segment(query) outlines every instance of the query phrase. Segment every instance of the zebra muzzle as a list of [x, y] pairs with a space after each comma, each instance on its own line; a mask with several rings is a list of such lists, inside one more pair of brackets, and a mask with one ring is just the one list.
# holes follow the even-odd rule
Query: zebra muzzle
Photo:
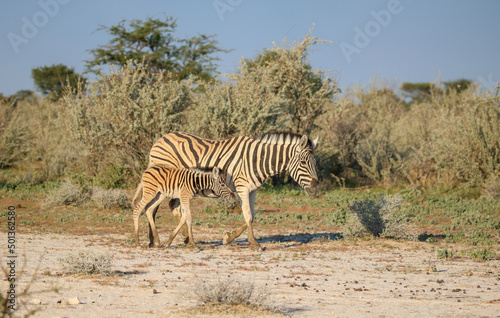
[[304, 189], [308, 195], [312, 196], [316, 196], [318, 194], [319, 188], [319, 183], [318, 179], [314, 178], [313, 178], [309, 186], [305, 187], [304, 188]]

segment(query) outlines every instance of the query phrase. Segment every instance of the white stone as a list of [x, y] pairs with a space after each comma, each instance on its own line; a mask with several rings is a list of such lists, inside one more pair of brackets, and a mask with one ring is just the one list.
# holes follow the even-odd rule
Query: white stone
[[29, 303], [32, 305], [41, 305], [42, 303], [40, 299], [32, 298], [34, 299], [31, 299]]
[[75, 298], [68, 299], [68, 303], [71, 305], [76, 305], [81, 304], [81, 301], [77, 298], [79, 297], [73, 297]]

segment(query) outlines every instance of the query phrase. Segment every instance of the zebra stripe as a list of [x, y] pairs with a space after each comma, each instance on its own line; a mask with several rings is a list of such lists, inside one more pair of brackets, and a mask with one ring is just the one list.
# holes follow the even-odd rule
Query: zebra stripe
[[[188, 133], [174, 132], [166, 135], [159, 139], [153, 146], [150, 153], [150, 165], [157, 164], [163, 164], [178, 168], [200, 168], [209, 169], [216, 167], [227, 172], [229, 185], [231, 189], [237, 192], [245, 219], [245, 224], [238, 230], [224, 236], [224, 243], [230, 243], [248, 227], [248, 240], [255, 247], [260, 249], [260, 245], [256, 241], [253, 234], [252, 223], [254, 216], [255, 191], [270, 177], [285, 171], [304, 188], [309, 195], [316, 195], [319, 188], [314, 151], [318, 140], [311, 141], [307, 137], [290, 133], [268, 133], [257, 139], [243, 136], [218, 141], [206, 139]], [[140, 193], [140, 184], [135, 194]], [[204, 195], [209, 196], [208, 192], [204, 191]]]
[[194, 242], [192, 232], [192, 222], [190, 208], [190, 200], [197, 194], [203, 194], [203, 191], [208, 190], [212, 191], [216, 195], [231, 199], [233, 194], [226, 184], [226, 177], [225, 173], [219, 173], [219, 169], [215, 167], [210, 173], [185, 169], [179, 169], [170, 167], [163, 165], [151, 165], [142, 175], [141, 182], [143, 189], [143, 194], [139, 204], [135, 206], [133, 214], [134, 220], [134, 237], [136, 246], [139, 246], [139, 236], [138, 232], [139, 222], [139, 215], [145, 209], [149, 221], [150, 231], [150, 246], [158, 246], [159, 240], [154, 220], [154, 215], [158, 206], [166, 197], [179, 200], [182, 214], [179, 224], [170, 237], [167, 243], [167, 248], [176, 236], [181, 227], [186, 224], [188, 229], [189, 241], [192, 245], [196, 245]]

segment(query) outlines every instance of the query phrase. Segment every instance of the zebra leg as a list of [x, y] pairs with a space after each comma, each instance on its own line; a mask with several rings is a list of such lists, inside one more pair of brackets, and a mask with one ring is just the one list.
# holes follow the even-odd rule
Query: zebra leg
[[256, 195], [256, 191], [247, 192], [246, 188], [243, 192], [238, 192], [240, 197], [243, 215], [245, 219], [245, 224], [235, 231], [225, 234], [223, 241], [224, 244], [227, 244], [231, 242], [236, 238], [240, 236], [245, 229], [248, 229], [248, 242], [252, 245], [252, 249], [262, 251], [260, 244], [255, 239], [253, 231], [254, 207]]
[[166, 195], [160, 194], [162, 195], [157, 195], [153, 204], [147, 204], [150, 206], [146, 208], [146, 215], [148, 219], [150, 227], [153, 237], [153, 246], [151, 246], [151, 242], [149, 247], [158, 247], [160, 243], [159, 241], [159, 237], [157, 231], [153, 217], [153, 211], [157, 209], [161, 202], [165, 199]]
[[[180, 203], [180, 199], [171, 199], [169, 203], [169, 207], [170, 207], [172, 213], [177, 220], [179, 222], [180, 222], [182, 215]], [[190, 243], [189, 240], [188, 230], [186, 225], [182, 227], [182, 234], [183, 234], [185, 238], [184, 243], [186, 244]]]
[[199, 251], [199, 248], [196, 244], [193, 237], [192, 224], [192, 217], [190, 208], [190, 204], [189, 199], [186, 204], [184, 206], [185, 208], [184, 213], [186, 217], [186, 223], [188, 231], [189, 245], [190, 245], [198, 249]]
[[178, 225], [169, 238], [166, 244], [166, 247], [169, 247], [183, 226], [186, 225], [186, 213], [184, 213], [184, 210], [182, 205], [182, 203], [180, 208], [182, 212], [181, 211], [181, 216]]
[[[149, 234], [148, 232], [149, 240], [150, 240], [149, 247], [154, 247], [154, 237], [152, 228], [150, 222], [149, 224]], [[158, 210], [160, 205], [158, 204], [154, 209], [152, 213], [153, 224], [155, 224], [155, 220], [156, 214]]]
[[[226, 232], [223, 237], [223, 244], [225, 245], [230, 243], [235, 239], [241, 235], [247, 228], [247, 226], [246, 221], [240, 228], [231, 232]], [[243, 201], [240, 195], [238, 194], [237, 198], [239, 199], [240, 206], [243, 206]]]
[[[139, 240], [139, 219], [140, 215], [143, 210], [144, 209], [148, 210], [158, 199], [159, 198], [159, 194], [155, 195], [148, 191], [144, 192], [140, 201], [139, 204], [134, 207], [133, 217], [134, 223], [134, 239], [136, 247], [140, 247]], [[141, 184], [142, 186], [142, 182], [141, 180]]]
[[223, 244], [225, 245], [230, 243], [235, 239], [239, 237], [247, 228], [247, 224], [245, 222], [241, 227], [234, 231], [229, 233], [227, 231], [224, 235], [223, 240]]
[[139, 247], [139, 219], [140, 213], [142, 210], [142, 204], [138, 204], [140, 205], [135, 206], [133, 214], [134, 226], [134, 239], [136, 247]]

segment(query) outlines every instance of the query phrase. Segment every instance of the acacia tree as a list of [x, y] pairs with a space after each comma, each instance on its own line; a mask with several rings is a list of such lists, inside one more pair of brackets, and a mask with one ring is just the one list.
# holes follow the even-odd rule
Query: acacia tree
[[32, 75], [35, 85], [42, 94], [51, 96], [51, 99], [56, 100], [62, 96], [64, 89], [66, 85], [76, 88], [78, 82], [84, 82], [86, 81], [84, 77], [74, 71], [74, 68], [70, 68], [63, 64], [54, 65], [48, 66], [44, 66], [32, 69]]
[[400, 89], [402, 93], [403, 97], [408, 98], [413, 102], [420, 102], [427, 101], [433, 96], [442, 96], [446, 93], [450, 93], [451, 91], [455, 91], [459, 92], [465, 91], [472, 86], [473, 82], [467, 79], [460, 79], [452, 81], [444, 82], [443, 81], [442, 85], [436, 85], [432, 83], [427, 82], [421, 83], [414, 83], [406, 82], [402, 83]]
[[189, 38], [179, 38], [174, 35], [177, 26], [176, 21], [171, 17], [167, 17], [163, 20], [149, 18], [145, 21], [139, 20], [133, 20], [127, 23], [125, 19], [116, 25], [109, 27], [101, 25], [96, 31], [106, 30], [112, 37], [109, 43], [90, 50], [93, 59], [86, 61], [87, 70], [92, 72], [99, 73], [99, 67], [103, 65], [112, 65], [125, 66], [130, 59], [136, 62], [144, 63], [150, 71], [162, 71], [174, 74], [178, 80], [186, 79], [191, 74], [205, 80], [213, 79], [216, 68], [215, 61], [220, 59], [215, 56], [216, 53], [229, 51], [218, 48], [218, 42], [213, 35], [200, 35]]

